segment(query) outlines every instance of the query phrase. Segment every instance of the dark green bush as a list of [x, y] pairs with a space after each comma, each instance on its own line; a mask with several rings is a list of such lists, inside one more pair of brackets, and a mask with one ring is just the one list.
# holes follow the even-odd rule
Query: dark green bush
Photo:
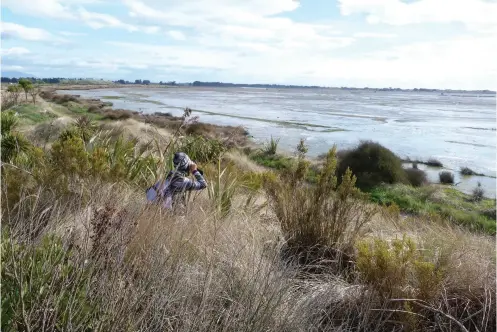
[[337, 171], [340, 178], [345, 174], [348, 167], [357, 178], [357, 186], [363, 190], [369, 190], [383, 183], [391, 184], [394, 183], [409, 183], [405, 170], [403, 169], [401, 160], [391, 151], [378, 143], [367, 141], [360, 144], [357, 148], [353, 149], [346, 153], [340, 161]]
[[97, 114], [101, 113], [101, 108], [96, 105], [92, 105], [88, 108], [88, 112], [91, 113], [97, 113]]
[[443, 171], [439, 173], [439, 177], [440, 183], [445, 184], [453, 184], [454, 182], [454, 176], [451, 172], [447, 171]]
[[429, 166], [436, 167], [443, 167], [443, 165], [439, 160], [432, 158], [430, 158], [425, 164]]
[[467, 167], [461, 167], [460, 172], [461, 175], [468, 176], [472, 176], [476, 175], [477, 176], [484, 176], [484, 174], [478, 173]]
[[417, 187], [421, 186], [427, 183], [428, 182], [426, 173], [423, 171], [416, 168], [412, 168], [406, 170], [407, 177], [411, 185]]
[[103, 113], [104, 117], [104, 119], [117, 120], [125, 120], [131, 118], [133, 115], [134, 114], [130, 111], [126, 110], [122, 110], [118, 109], [119, 110], [108, 110]]
[[472, 200], [476, 202], [477, 202], [481, 201], [484, 197], [485, 191], [484, 193], [484, 189], [481, 187], [481, 183], [479, 182], [478, 181], [477, 187], [474, 188], [472, 192]]

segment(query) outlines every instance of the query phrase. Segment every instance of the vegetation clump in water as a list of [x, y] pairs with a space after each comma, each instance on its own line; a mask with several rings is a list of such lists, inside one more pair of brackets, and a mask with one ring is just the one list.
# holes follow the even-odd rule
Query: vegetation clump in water
[[454, 184], [454, 174], [448, 171], [443, 171], [439, 173], [439, 177], [440, 183], [445, 184]]

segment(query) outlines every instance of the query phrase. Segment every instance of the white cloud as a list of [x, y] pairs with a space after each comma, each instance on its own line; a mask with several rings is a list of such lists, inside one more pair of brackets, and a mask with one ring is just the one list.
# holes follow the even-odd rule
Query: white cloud
[[4, 0], [1, 5], [8, 8], [15, 13], [37, 17], [59, 19], [64, 20], [81, 21], [93, 29], [110, 28], [120, 28], [132, 32], [139, 31], [150, 34], [159, 32], [160, 28], [156, 26], [137, 26], [125, 23], [113, 16], [108, 14], [88, 11], [80, 5], [91, 4], [98, 4], [104, 0], [12, 0]]
[[48, 18], [65, 19], [77, 19], [77, 17], [70, 7], [72, 5], [76, 5], [94, 3], [98, 3], [100, 0], [2, 0], [2, 6], [8, 8], [15, 13], [25, 15]]
[[86, 36], [87, 34], [88, 33], [74, 32], [62, 31], [58, 33], [64, 36], [68, 36], [70, 37], [75, 36]]
[[186, 39], [185, 35], [180, 31], [174, 30], [170, 30], [172, 31], [168, 31], [168, 35], [172, 38], [176, 40], [182, 41]]
[[55, 36], [47, 31], [39, 28], [34, 28], [26, 27], [22, 25], [14, 23], [6, 22], [1, 22], [1, 30], [2, 38], [12, 38], [21, 39], [29, 41], [49, 42], [56, 43], [63, 43], [67, 41], [62, 38]]
[[371, 38], [388, 39], [397, 37], [397, 35], [392, 33], [383, 33], [365, 32], [359, 32], [353, 34], [353, 37], [358, 38]]
[[25, 69], [24, 67], [17, 65], [5, 65], [3, 66], [2, 67], [2, 71], [21, 71]]
[[122, 28], [127, 30], [131, 32], [139, 30], [138, 28], [132, 25], [126, 24], [122, 22], [118, 19], [111, 15], [93, 12], [90, 12], [85, 9], [80, 7], [78, 11], [79, 16], [85, 23], [87, 25], [94, 29], [98, 29], [106, 27]]
[[493, 30], [497, 24], [497, 2], [482, 0], [418, 0], [413, 2], [407, 3], [400, 0], [339, 0], [342, 15], [348, 15], [364, 13], [368, 15], [367, 20], [371, 23], [385, 23], [393, 25], [405, 25], [409, 24], [433, 22], [438, 23], [446, 23], [459, 22], [465, 24], [468, 28], [476, 30]]
[[[150, 44], [128, 42], [116, 35], [116, 41], [89, 46], [87, 52], [61, 55], [56, 49], [52, 54], [30, 54], [31, 61], [40, 66], [85, 73], [119, 75], [137, 70], [150, 73], [150, 79], [162, 72], [186, 73], [190, 75], [212, 73], [212, 79], [245, 82], [273, 82], [297, 84], [319, 84], [329, 86], [346, 85], [369, 86], [491, 88], [496, 74], [496, 66], [492, 57], [495, 53], [495, 43], [490, 34], [496, 25], [491, 15], [496, 3], [479, 0], [419, 0], [407, 3], [399, 0], [339, 0], [342, 19], [328, 22], [297, 21], [284, 15], [298, 8], [298, 2], [291, 0], [190, 0], [186, 1], [168, 0], [122, 0], [129, 16], [118, 16], [117, 12], [95, 12], [97, 6], [83, 7], [88, 0], [47, 0], [47, 6], [55, 10], [47, 14], [38, 2], [33, 5], [33, 12], [43, 17], [78, 19], [94, 29], [111, 28], [158, 35]], [[459, 23], [453, 31], [438, 35], [435, 30], [427, 36], [424, 24], [430, 22], [430, 27], [454, 22]], [[42, 29], [22, 32], [26, 40], [53, 39], [53, 35]], [[6, 0], [9, 6], [29, 5], [32, 1], [20, 0]], [[169, 45], [166, 36], [183, 42]], [[93, 56], [92, 47], [98, 47], [98, 57]], [[65, 36], [75, 36], [75, 33], [59, 32]], [[366, 23], [382, 23], [376, 27]]]
[[135, 18], [170, 26], [188, 27], [195, 31], [190, 40], [205, 47], [226, 49], [227, 48], [239, 47], [261, 52], [276, 50], [296, 51], [308, 49], [327, 51], [348, 46], [354, 42], [354, 37], [338, 37], [339, 32], [331, 26], [307, 23], [298, 23], [288, 18], [271, 16], [298, 9], [298, 2], [291, 0], [264, 1], [260, 0], [237, 1], [227, 0], [194, 0], [181, 2], [170, 0], [124, 0], [130, 11], [130, 15]]
[[3, 0], [1, 5], [8, 8], [15, 13], [22, 14], [26, 14], [32, 16], [39, 16], [51, 18], [61, 18], [65, 19], [73, 17], [73, 14], [68, 10], [67, 6], [62, 5], [59, 0], [46, 0], [42, 1], [24, 0]]
[[11, 47], [13, 48], [2, 49], [0, 52], [1, 56], [20, 56], [25, 55], [30, 53], [31, 52], [27, 49], [22, 47]]
[[127, 30], [129, 32], [133, 32], [140, 31], [151, 34], [158, 32], [160, 30], [159, 27], [153, 26], [140, 26], [129, 24], [123, 22], [117, 18], [111, 15], [101, 13], [93, 12], [88, 11], [81, 6], [78, 10], [79, 17], [84, 23], [94, 29], [108, 28], [119, 28]]
[[219, 70], [228, 73], [231, 81], [255, 82], [284, 82], [296, 84], [319, 84], [329, 86], [339, 86], [341, 82], [348, 82], [353, 85], [374, 87], [395, 86], [407, 88], [422, 87], [441, 87], [475, 89], [493, 88], [497, 70], [492, 64], [492, 40], [488, 37], [477, 38], [461, 37], [435, 43], [423, 42], [408, 45], [391, 47], [381, 51], [370, 52], [361, 57], [352, 58], [348, 57], [329, 56], [320, 53], [314, 54], [312, 49], [305, 53], [298, 52], [286, 57], [283, 51], [272, 49], [268, 52], [248, 52], [242, 57], [237, 49], [221, 50], [207, 49], [200, 45], [194, 46], [162, 46], [116, 42], [110, 43], [122, 56], [123, 63], [135, 63], [148, 66], [152, 68], [173, 67], [179, 70], [194, 68], [201, 68], [205, 70]]
[[139, 26], [138, 29], [139, 30], [148, 34], [153, 34], [158, 33], [161, 29], [160, 27], [156, 26]]

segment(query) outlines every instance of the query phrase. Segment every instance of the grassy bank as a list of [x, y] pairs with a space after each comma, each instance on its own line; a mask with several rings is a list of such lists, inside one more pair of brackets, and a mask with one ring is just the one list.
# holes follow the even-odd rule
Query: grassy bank
[[[244, 143], [233, 144], [232, 137], [246, 137], [243, 133], [192, 121], [195, 115], [186, 109], [182, 118], [159, 114], [149, 118], [133, 113], [126, 119], [105, 118], [111, 109], [100, 101], [62, 100], [48, 97], [39, 103], [51, 108], [58, 118], [31, 122], [2, 111], [2, 330], [23, 331], [51, 330], [132, 331], [365, 331], [491, 331], [495, 330], [495, 239], [475, 229], [471, 231], [452, 222], [442, 214], [421, 213], [404, 218], [399, 212], [399, 204], [372, 205], [370, 195], [358, 189], [358, 179], [348, 171], [340, 175], [339, 164], [345, 159], [333, 149], [318, 163], [311, 163], [306, 157], [307, 146], [301, 141], [294, 156], [280, 156], [274, 145], [241, 152]], [[178, 218], [145, 201], [144, 190], [169, 170], [172, 153], [178, 150], [187, 152], [204, 169], [209, 185], [206, 190], [189, 196], [186, 216]], [[444, 204], [485, 209], [490, 202], [464, 203], [464, 199], [449, 191]], [[435, 203], [435, 194], [425, 200]], [[90, 112], [102, 118], [89, 118]]]
[[495, 214], [495, 200], [485, 199], [478, 201], [473, 200], [471, 195], [466, 195], [453, 188], [446, 188], [434, 185], [421, 188], [416, 188], [404, 185], [392, 185], [375, 188], [371, 193], [371, 201], [384, 205], [396, 204], [400, 210], [411, 214], [428, 216], [431, 215], [437, 215], [468, 228], [474, 230], [484, 231], [490, 234], [495, 234], [496, 229]]

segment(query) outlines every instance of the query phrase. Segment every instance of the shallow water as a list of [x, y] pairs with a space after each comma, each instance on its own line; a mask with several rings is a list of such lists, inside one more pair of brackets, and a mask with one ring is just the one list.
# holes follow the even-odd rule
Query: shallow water
[[[336, 89], [315, 89], [311, 90], [289, 89], [219, 88], [164, 88], [138, 89], [130, 87], [121, 89], [75, 90], [58, 91], [62, 93], [78, 94], [84, 97], [122, 97], [108, 100], [114, 103], [114, 108], [123, 108], [151, 113], [156, 112], [168, 112], [178, 116], [186, 106], [192, 108], [201, 121], [224, 125], [243, 125], [257, 141], [262, 142], [273, 136], [281, 138], [280, 147], [286, 150], [293, 150], [300, 138], [305, 138], [309, 146], [309, 155], [316, 156], [325, 152], [335, 143], [339, 149], [354, 147], [361, 140], [375, 140], [404, 158], [425, 160], [432, 157], [441, 161], [446, 168], [457, 173], [460, 167], [466, 166], [479, 173], [496, 176], [496, 95], [480, 95], [472, 93], [442, 94], [433, 92], [400, 92], [348, 91]], [[480, 177], [462, 177], [458, 186], [469, 192], [480, 180], [488, 196], [495, 197], [496, 178]], [[438, 170], [430, 171], [429, 177], [438, 177]]]

